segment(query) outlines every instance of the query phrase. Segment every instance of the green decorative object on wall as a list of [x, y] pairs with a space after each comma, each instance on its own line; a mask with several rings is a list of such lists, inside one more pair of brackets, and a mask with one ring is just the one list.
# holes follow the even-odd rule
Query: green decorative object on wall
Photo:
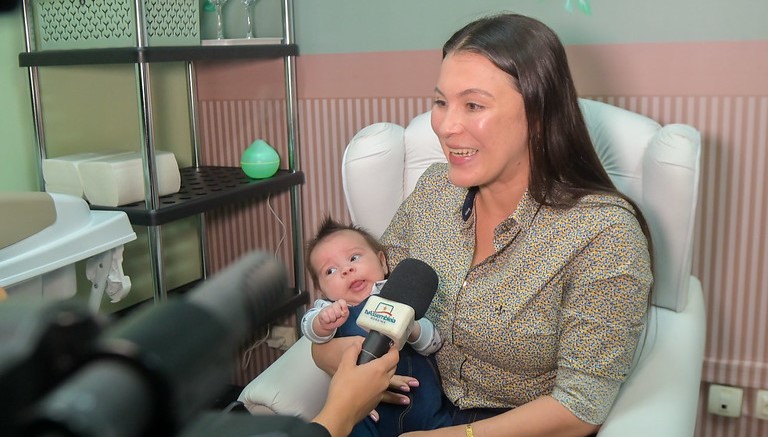
[[572, 12], [574, 11], [574, 2], [580, 11], [587, 15], [591, 15], [591, 7], [588, 0], [566, 0], [564, 7], [567, 11]]

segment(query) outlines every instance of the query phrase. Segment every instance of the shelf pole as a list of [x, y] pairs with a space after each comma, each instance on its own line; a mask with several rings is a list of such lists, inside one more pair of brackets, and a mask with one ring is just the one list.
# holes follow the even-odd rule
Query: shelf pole
[[[295, 56], [285, 56], [286, 105], [286, 115], [288, 135], [288, 146], [289, 170], [294, 171], [300, 171], [299, 135], [298, 126], [298, 97], [296, 89], [296, 73]], [[292, 229], [294, 282], [298, 294], [306, 290], [305, 281], [303, 224], [302, 199], [301, 185], [295, 185], [290, 191]], [[282, 6], [284, 19], [283, 24], [284, 44], [295, 44], [294, 25], [294, 12], [292, 0], [283, 0]], [[305, 310], [303, 306], [299, 306], [296, 311], [297, 321], [302, 318]]]
[[190, 119], [190, 134], [192, 142], [192, 167], [200, 167], [200, 146], [199, 111], [197, 102], [198, 98], [197, 94], [197, 77], [194, 62], [190, 61], [186, 61], [186, 73], [188, 106]]
[[[147, 210], [155, 210], [159, 208], [159, 197], [157, 187], [157, 172], [154, 142], [154, 125], [153, 121], [150, 66], [141, 55], [138, 61], [135, 65], [135, 71], [137, 86], [139, 125], [144, 177], [145, 205]], [[156, 303], [163, 302], [168, 298], [164, 280], [161, 226], [148, 226], [147, 230], [150, 259], [150, 267], [154, 288], [154, 299]], [[140, 53], [148, 46], [148, 39], [146, 27], [143, 0], [134, 0], [134, 6], [136, 29], [136, 45]]]
[[[34, 138], [37, 151], [35, 158], [36, 158], [38, 182], [40, 191], [45, 191], [45, 184], [42, 171], [42, 165], [43, 161], [47, 156], [45, 137], [44, 123], [42, 115], [42, 104], [40, 90], [39, 72], [37, 66], [31, 66], [27, 68], [34, 129]], [[32, 39], [33, 32], [32, 23], [32, 8], [30, 0], [23, 0], [23, 6], [22, 10], [25, 39], [25, 50], [28, 54], [34, 51], [34, 43]]]
[[[186, 72], [188, 107], [188, 112], [190, 119], [190, 134], [192, 142], [192, 166], [197, 169], [201, 165], [200, 152], [200, 143], [198, 102], [197, 89], [197, 78], [195, 66], [192, 61], [186, 61]], [[209, 270], [207, 252], [207, 238], [205, 213], [197, 214], [197, 224], [199, 239], [199, 248], [201, 264], [201, 275], [202, 279], [207, 279]]]

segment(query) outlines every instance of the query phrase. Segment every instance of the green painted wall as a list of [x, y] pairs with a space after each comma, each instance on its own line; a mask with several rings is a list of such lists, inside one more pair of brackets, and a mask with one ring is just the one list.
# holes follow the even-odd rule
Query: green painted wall
[[0, 191], [28, 191], [37, 189], [36, 152], [33, 145], [34, 137], [26, 70], [18, 67], [18, 53], [24, 50], [21, 17], [18, 9], [9, 13], [0, 14], [0, 115], [0, 176]]
[[565, 44], [608, 44], [613, 43], [742, 40], [768, 39], [768, 1], [762, 0], [633, 0], [589, 0], [592, 14], [588, 15], [576, 9], [570, 12], [565, 9], [566, 0], [481, 0], [477, 1], [457, 0], [296, 0], [296, 39], [303, 54], [338, 53], [400, 50], [418, 50], [439, 48], [452, 32], [476, 17], [506, 10], [533, 16], [545, 22], [557, 32]]

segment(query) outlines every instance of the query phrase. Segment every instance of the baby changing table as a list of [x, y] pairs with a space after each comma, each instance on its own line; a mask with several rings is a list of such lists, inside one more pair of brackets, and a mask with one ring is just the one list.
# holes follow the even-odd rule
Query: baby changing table
[[[137, 238], [125, 212], [91, 210], [82, 198], [70, 195], [51, 193], [32, 192], [28, 193], [0, 193], [0, 209], [3, 213], [3, 225], [0, 229], [0, 287], [4, 287], [10, 297], [26, 295], [34, 298], [57, 299], [72, 297], [76, 292], [75, 262], [92, 259], [103, 272], [95, 272], [93, 283], [95, 289], [103, 290], [107, 283], [111, 267], [118, 266], [121, 275], [122, 245]], [[118, 287], [130, 286], [130, 282], [124, 280]], [[122, 295], [128, 290], [121, 290]]]

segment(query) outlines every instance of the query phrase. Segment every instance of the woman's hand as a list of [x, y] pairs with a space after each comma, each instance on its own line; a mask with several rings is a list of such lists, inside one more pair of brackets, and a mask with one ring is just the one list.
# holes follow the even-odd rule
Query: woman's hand
[[332, 376], [336, 373], [339, 364], [344, 351], [357, 344], [360, 351], [364, 338], [357, 336], [346, 337], [335, 338], [324, 344], [312, 344], [312, 356], [317, 367]]
[[[411, 388], [415, 388], [419, 386], [418, 380], [412, 377], [397, 375], [393, 375], [390, 381], [389, 390], [383, 393], [382, 402], [384, 402], [401, 405], [406, 405], [410, 403], [408, 396], [398, 392], [410, 392]], [[374, 422], [378, 422], [379, 418], [379, 412], [374, 410], [368, 415]], [[393, 392], [392, 390], [396, 390], [397, 392]]]
[[[345, 350], [356, 345], [361, 347], [364, 338], [358, 336], [335, 338], [324, 344], [312, 344], [312, 353], [313, 359], [318, 368], [332, 376], [336, 373], [341, 357]], [[408, 392], [419, 385], [418, 380], [412, 377], [399, 375], [393, 375], [389, 385], [390, 390], [396, 390], [394, 391], [386, 391], [383, 396], [382, 401], [387, 403], [401, 405], [407, 405], [410, 401], [409, 397], [401, 393], [396, 393], [395, 391]]]
[[410, 403], [409, 397], [401, 392], [407, 393], [419, 386], [419, 381], [415, 378], [408, 376], [398, 375], [394, 375], [391, 380], [389, 386], [389, 390], [384, 393], [382, 400], [382, 402], [401, 405], [406, 405]]
[[334, 376], [331, 381], [325, 406], [319, 414], [315, 417], [314, 422], [321, 424], [335, 437], [348, 435], [351, 431], [353, 426], [372, 411], [375, 406], [381, 401], [383, 393], [388, 387], [392, 379], [399, 358], [399, 354], [396, 348], [392, 348], [383, 356], [379, 358], [358, 366], [356, 362], [362, 346], [362, 338], [357, 337], [359, 340], [344, 350]]
[[411, 388], [415, 388], [419, 386], [419, 382], [416, 378], [409, 376], [398, 375], [394, 375], [391, 380], [389, 386], [390, 389], [405, 392], [410, 392]]

